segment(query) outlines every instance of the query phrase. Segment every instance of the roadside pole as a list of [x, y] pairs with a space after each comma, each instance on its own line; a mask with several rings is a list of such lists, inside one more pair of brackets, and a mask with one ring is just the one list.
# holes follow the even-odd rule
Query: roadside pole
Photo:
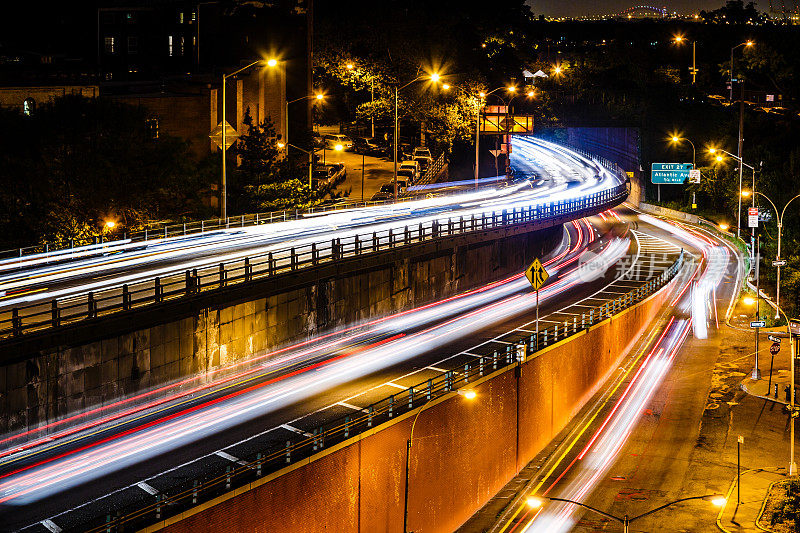
[[737, 439], [737, 508], [741, 501], [740, 491], [741, 483], [741, 463], [740, 459], [741, 445], [743, 442], [743, 436], [739, 435]]
[[539, 346], [539, 291], [542, 286], [549, 277], [549, 275], [545, 269], [539, 258], [535, 258], [525, 272], [526, 277], [536, 292], [536, 318], [535, 337], [536, 341], [535, 346], [538, 351]]
[[362, 153], [362, 161], [361, 192], [361, 199], [362, 203], [365, 201], [364, 196], [364, 184], [365, 162], [365, 153], [366, 152]]
[[790, 384], [790, 396], [789, 400], [790, 418], [790, 453], [789, 476], [793, 476], [797, 474], [797, 469], [795, 461], [795, 448], [794, 444], [795, 438], [795, 420], [797, 415], [794, 397], [795, 395], [795, 368], [796, 346], [796, 335], [800, 333], [800, 321], [796, 320], [789, 320], [790, 348], [791, 361], [790, 368], [791, 377]]

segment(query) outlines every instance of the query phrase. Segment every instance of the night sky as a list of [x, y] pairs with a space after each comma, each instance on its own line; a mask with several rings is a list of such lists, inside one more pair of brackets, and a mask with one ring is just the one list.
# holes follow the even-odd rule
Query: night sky
[[[650, 5], [656, 7], [666, 7], [670, 12], [675, 11], [682, 14], [692, 14], [703, 9], [708, 10], [716, 9], [724, 5], [724, 0], [661, 0], [528, 0], [528, 4], [532, 6], [532, 11], [537, 15], [541, 14], [555, 16], [575, 16], [619, 13], [623, 10], [635, 5]], [[768, 9], [768, 5], [762, 6], [757, 3], [757, 7], [763, 10]]]

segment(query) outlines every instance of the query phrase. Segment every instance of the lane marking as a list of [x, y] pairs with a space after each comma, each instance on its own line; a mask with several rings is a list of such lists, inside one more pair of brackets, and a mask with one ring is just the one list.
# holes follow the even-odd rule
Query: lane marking
[[232, 462], [240, 462], [240, 459], [224, 451], [220, 450], [214, 452], [214, 454], [224, 459], [228, 460]]
[[42, 526], [43, 526], [48, 530], [53, 533], [58, 533], [62, 532], [62, 529], [51, 520], [47, 519], [40, 522]]
[[391, 382], [387, 382], [382, 385], [387, 386], [393, 387], [403, 390], [405, 390], [409, 388], [401, 385]]
[[442, 373], [446, 373], [448, 371], [434, 366], [427, 366], [426, 369], [429, 369], [438, 372]]
[[310, 433], [301, 430], [288, 424], [281, 424], [279, 427], [298, 434], [308, 437], [314, 436]]
[[341, 401], [336, 404], [334, 404], [344, 407], [357, 411], [364, 412], [368, 412], [368, 410], [343, 401]]
[[136, 484], [136, 485], [144, 491], [151, 495], [157, 495], [159, 491], [150, 485], [143, 481]]

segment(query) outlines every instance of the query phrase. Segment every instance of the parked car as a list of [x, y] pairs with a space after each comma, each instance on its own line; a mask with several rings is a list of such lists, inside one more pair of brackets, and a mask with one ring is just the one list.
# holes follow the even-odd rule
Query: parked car
[[344, 163], [335, 163], [326, 165], [323, 167], [320, 166], [316, 167], [312, 175], [312, 182], [315, 187], [317, 187], [322, 183], [328, 184], [343, 181], [346, 177], [346, 171]]
[[412, 160], [417, 162], [420, 167], [420, 171], [424, 174], [428, 169], [431, 165], [431, 159], [427, 157], [423, 156], [414, 156]]
[[400, 164], [399, 169], [410, 169], [413, 173], [413, 180], [418, 179], [421, 175], [420, 166], [418, 162], [413, 160], [405, 161]]
[[313, 132], [312, 135], [312, 142], [314, 147], [317, 148], [321, 148], [325, 145], [325, 141], [322, 137], [318, 132]]
[[375, 142], [374, 138], [364, 137], [358, 137], [353, 140], [353, 150], [355, 153], [374, 156], [378, 156], [384, 153], [383, 148]]
[[391, 183], [382, 186], [379, 191], [374, 194], [371, 199], [373, 201], [385, 200], [389, 200], [394, 198], [394, 185]]
[[407, 168], [400, 168], [397, 173], [398, 191], [404, 193], [409, 185], [415, 181], [415, 177], [413, 171]]
[[414, 149], [413, 156], [416, 157], [425, 157], [429, 159], [430, 160], [432, 160], [432, 155], [430, 151], [427, 147], [418, 147]]
[[342, 145], [343, 149], [347, 151], [352, 150], [353, 146], [353, 142], [347, 135], [341, 134], [327, 134], [323, 136], [324, 140], [328, 149], [334, 149], [338, 145]]

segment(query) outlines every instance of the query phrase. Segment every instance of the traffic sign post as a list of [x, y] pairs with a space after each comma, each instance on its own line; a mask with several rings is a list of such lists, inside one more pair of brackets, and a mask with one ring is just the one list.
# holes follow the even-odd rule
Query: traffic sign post
[[538, 350], [539, 340], [539, 290], [549, 277], [549, 275], [538, 257], [534, 259], [534, 260], [525, 272], [525, 276], [529, 281], [536, 292], [536, 326], [535, 331], [536, 347]]
[[748, 210], [748, 227], [753, 228], [757, 228], [759, 220], [759, 213], [757, 207], [749, 207]]
[[698, 184], [701, 182], [701, 174], [699, 169], [693, 169], [689, 171], [688, 179], [689, 177], [689, 183]]
[[757, 380], [761, 378], [761, 373], [760, 373], [758, 357], [759, 355], [759, 343], [758, 332], [759, 328], [766, 327], [766, 322], [762, 320], [757, 321], [751, 321], [749, 327], [754, 328], [755, 334], [755, 356], [754, 367], [751, 374], [751, 380]]
[[775, 267], [781, 267], [786, 266], [787, 263], [786, 260], [782, 260], [778, 259], [774, 261], [773, 260], [772, 265]]
[[693, 163], [652, 163], [651, 168], [651, 182], [654, 184], [682, 184], [690, 177], [690, 173], [693, 169]]

